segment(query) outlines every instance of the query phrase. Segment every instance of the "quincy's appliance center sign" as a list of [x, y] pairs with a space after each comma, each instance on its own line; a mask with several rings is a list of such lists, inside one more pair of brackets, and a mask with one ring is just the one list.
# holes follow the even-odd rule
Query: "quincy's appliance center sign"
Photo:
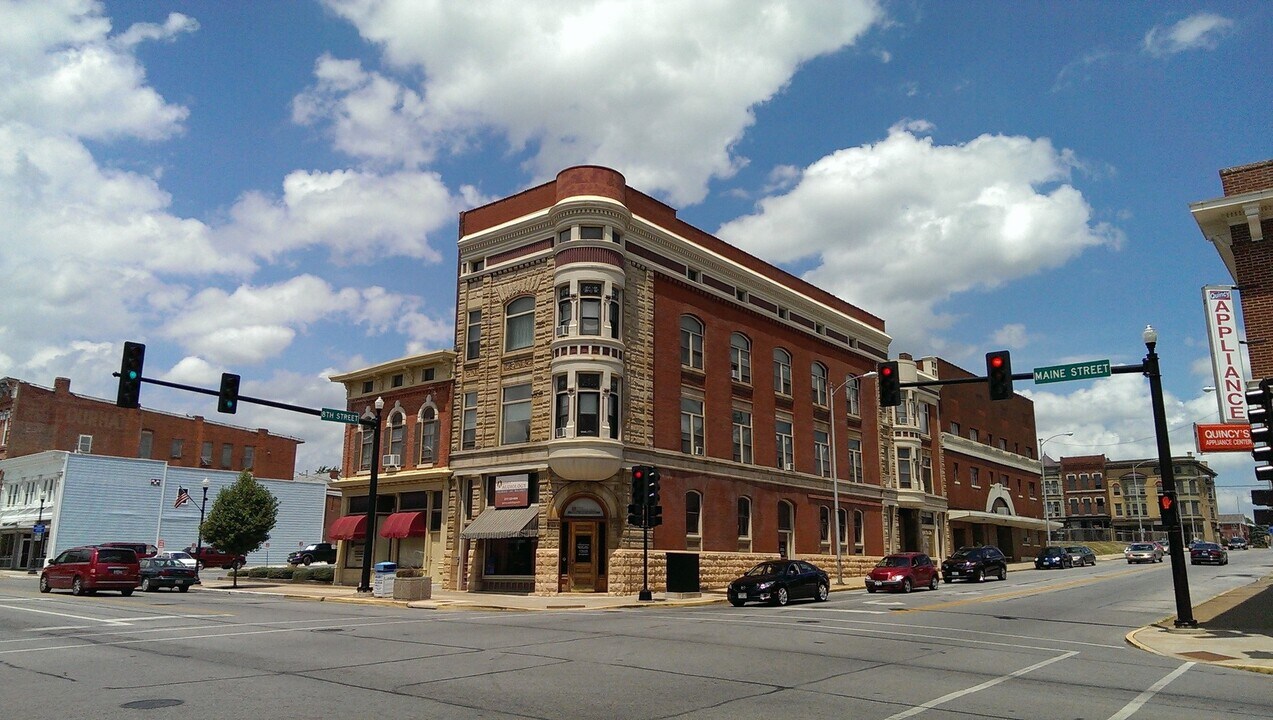
[[1227, 424], [1248, 424], [1248, 420], [1244, 392], [1244, 377], [1236, 314], [1237, 297], [1235, 291], [1228, 287], [1204, 286], [1203, 292], [1214, 377], [1221, 422]]

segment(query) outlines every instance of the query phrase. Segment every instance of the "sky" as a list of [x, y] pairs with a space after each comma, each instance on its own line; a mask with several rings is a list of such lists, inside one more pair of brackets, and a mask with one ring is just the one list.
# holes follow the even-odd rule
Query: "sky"
[[[78, 393], [113, 399], [123, 341], [147, 343], [145, 376], [215, 389], [223, 371], [242, 375], [242, 394], [308, 407], [344, 407], [344, 391], [328, 376], [453, 344], [458, 212], [550, 180], [572, 164], [602, 164], [623, 172], [630, 185], [676, 207], [680, 217], [885, 319], [893, 354], [937, 355], [977, 372], [990, 350], [1011, 350], [1014, 371], [1096, 359], [1135, 365], [1144, 359], [1143, 327], [1156, 327], [1173, 455], [1193, 451], [1192, 423], [1218, 420], [1200, 287], [1234, 282], [1190, 215], [1188, 203], [1222, 196], [1217, 170], [1271, 158], [1273, 4], [1242, 2], [951, 2], [843, 0], [537, 1], [349, 0], [270, 3], [0, 0], [0, 373], [50, 387], [62, 375]], [[1048, 456], [1103, 454], [1114, 460], [1157, 456], [1147, 380], [1135, 373], [1044, 386], [1018, 380], [1016, 390], [1034, 400], [1039, 434]], [[340, 465], [341, 424], [244, 403], [236, 416], [218, 415], [210, 397], [145, 384], [142, 405], [302, 438], [297, 470]], [[1249, 512], [1253, 462], [1245, 452], [1202, 456], [1217, 472], [1221, 512]]]

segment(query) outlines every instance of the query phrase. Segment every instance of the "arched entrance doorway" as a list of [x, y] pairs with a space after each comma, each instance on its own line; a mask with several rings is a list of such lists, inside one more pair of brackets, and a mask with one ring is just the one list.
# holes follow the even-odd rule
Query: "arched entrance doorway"
[[562, 511], [560, 558], [561, 590], [571, 592], [604, 592], [607, 588], [607, 553], [606, 542], [607, 514], [601, 503], [592, 497], [580, 496], [571, 500]]

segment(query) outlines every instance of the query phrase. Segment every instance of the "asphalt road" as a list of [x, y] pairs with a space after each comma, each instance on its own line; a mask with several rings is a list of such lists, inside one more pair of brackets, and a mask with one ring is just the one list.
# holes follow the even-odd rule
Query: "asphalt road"
[[[827, 603], [799, 602], [784, 608], [719, 606], [532, 613], [420, 610], [202, 592], [94, 596], [39, 595], [33, 578], [0, 577], [0, 714], [7, 718], [578, 718], [604, 720], [635, 718], [885, 718], [1172, 719], [1273, 717], [1273, 680], [1263, 675], [1171, 660], [1127, 646], [1124, 634], [1175, 612], [1169, 564], [1131, 566], [1105, 561], [1095, 567], [1010, 573], [1008, 581], [950, 585], [906, 595], [836, 592]], [[1273, 572], [1273, 552], [1233, 553], [1230, 566], [1188, 568], [1194, 599], [1199, 601]]]

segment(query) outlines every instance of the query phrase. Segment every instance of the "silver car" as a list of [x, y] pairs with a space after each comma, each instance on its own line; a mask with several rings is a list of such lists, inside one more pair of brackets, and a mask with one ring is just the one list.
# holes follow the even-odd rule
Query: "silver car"
[[1163, 561], [1163, 552], [1161, 546], [1156, 543], [1146, 542], [1144, 543], [1132, 543], [1125, 549], [1124, 554], [1128, 564], [1146, 562], [1150, 563]]

